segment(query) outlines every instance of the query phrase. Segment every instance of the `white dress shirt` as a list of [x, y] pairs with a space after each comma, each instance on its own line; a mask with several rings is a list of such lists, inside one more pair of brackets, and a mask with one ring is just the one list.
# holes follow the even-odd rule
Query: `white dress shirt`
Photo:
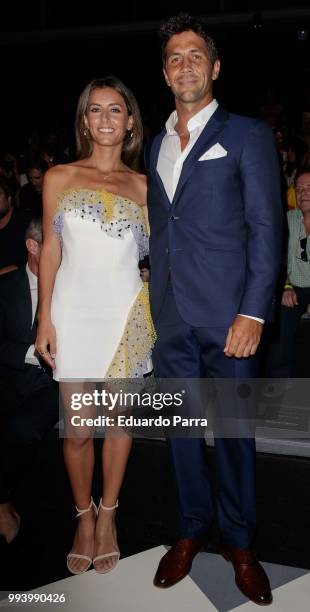
[[[166, 134], [162, 141], [157, 164], [157, 170], [165, 188], [169, 201], [172, 202], [182, 170], [183, 164], [189, 153], [195, 144], [209, 120], [218, 107], [218, 103], [215, 98], [211, 102], [189, 120], [187, 126], [190, 137], [188, 143], [182, 152], [180, 138], [175, 129], [178, 118], [176, 110], [171, 113], [166, 123]], [[264, 323], [263, 319], [244, 314], [241, 315], [258, 321]]]
[[184, 161], [195, 144], [208, 121], [218, 107], [218, 103], [214, 98], [211, 103], [206, 106], [189, 120], [187, 126], [190, 136], [189, 142], [182, 152], [181, 149], [180, 138], [175, 129], [178, 117], [176, 110], [171, 114], [166, 123], [166, 128], [167, 132], [162, 141], [157, 166], [157, 170], [163, 183], [169, 199], [171, 203], [181, 174]]
[[[30, 269], [28, 263], [26, 265], [26, 272], [28, 277], [31, 295], [32, 311], [32, 324], [33, 324], [38, 302], [38, 278]], [[28, 349], [25, 358], [25, 363], [39, 366], [40, 364], [35, 354], [35, 346], [31, 345]]]

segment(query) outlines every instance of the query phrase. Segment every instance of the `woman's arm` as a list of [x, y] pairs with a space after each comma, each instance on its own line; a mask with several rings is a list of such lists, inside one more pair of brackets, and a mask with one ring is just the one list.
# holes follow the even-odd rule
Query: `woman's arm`
[[38, 318], [39, 322], [36, 343], [36, 348], [46, 362], [55, 369], [56, 343], [56, 331], [51, 320], [51, 301], [56, 274], [61, 261], [61, 248], [59, 240], [53, 229], [53, 220], [57, 203], [57, 197], [61, 190], [64, 181], [63, 174], [65, 174], [63, 167], [58, 166], [51, 169], [47, 172], [44, 178], [43, 199], [43, 243], [40, 257], [39, 274], [39, 301]]
[[142, 174], [136, 174], [135, 179], [136, 179], [135, 183], [136, 193], [137, 193], [136, 200], [139, 203], [143, 210], [148, 236], [150, 235], [150, 229], [148, 216], [147, 201], [147, 185], [146, 176]]

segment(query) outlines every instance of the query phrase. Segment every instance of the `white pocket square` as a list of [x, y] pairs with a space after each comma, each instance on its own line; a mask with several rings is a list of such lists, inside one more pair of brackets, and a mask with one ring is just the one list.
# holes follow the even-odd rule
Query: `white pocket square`
[[201, 156], [198, 161], [205, 161], [207, 160], [219, 158], [227, 156], [227, 152], [224, 148], [220, 143], [216, 143]]

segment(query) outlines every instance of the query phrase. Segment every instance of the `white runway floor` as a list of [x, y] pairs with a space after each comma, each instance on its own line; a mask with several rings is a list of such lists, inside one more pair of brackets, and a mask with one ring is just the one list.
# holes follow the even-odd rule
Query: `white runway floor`
[[[94, 570], [80, 576], [74, 576], [42, 587], [31, 592], [44, 594], [53, 593], [64, 594], [67, 601], [63, 604], [38, 603], [11, 605], [6, 598], [0, 601], [0, 610], [26, 610], [31, 612], [49, 610], [68, 612], [223, 612], [258, 612], [259, 608], [246, 600], [234, 585], [232, 566], [219, 555], [202, 553], [196, 557], [191, 575], [170, 589], [159, 589], [153, 586], [152, 580], [159, 561], [166, 549], [160, 546], [121, 560], [115, 570], [103, 575], [96, 574]], [[267, 608], [271, 612], [310, 612], [310, 571], [271, 564], [264, 564], [269, 575], [274, 595], [274, 603]]]

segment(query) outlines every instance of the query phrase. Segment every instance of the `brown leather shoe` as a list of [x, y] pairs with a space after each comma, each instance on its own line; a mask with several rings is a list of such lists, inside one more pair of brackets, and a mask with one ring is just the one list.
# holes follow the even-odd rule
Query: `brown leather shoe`
[[154, 580], [154, 585], [161, 588], [167, 588], [172, 586], [181, 580], [190, 572], [193, 560], [196, 554], [204, 548], [205, 542], [205, 537], [201, 537], [197, 538], [189, 538], [179, 539], [175, 545], [164, 555], [159, 564]]
[[222, 553], [225, 559], [232, 562], [235, 570], [235, 581], [237, 586], [245, 596], [258, 605], [268, 605], [272, 603], [272, 595], [268, 578], [263, 568], [254, 555], [250, 550], [245, 549], [231, 548], [226, 546], [222, 548]]

